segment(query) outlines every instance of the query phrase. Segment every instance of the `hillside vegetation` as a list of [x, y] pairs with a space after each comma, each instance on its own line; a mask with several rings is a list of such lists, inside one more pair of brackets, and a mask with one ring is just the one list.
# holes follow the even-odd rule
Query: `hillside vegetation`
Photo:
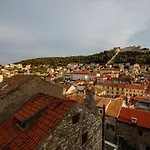
[[[44, 65], [53, 65], [53, 66], [57, 65], [61, 65], [63, 66], [68, 64], [69, 63], [86, 63], [84, 64], [94, 63], [105, 64], [115, 55], [117, 47], [108, 51], [101, 52], [96, 54], [85, 56], [79, 56], [61, 57], [51, 57], [37, 58], [25, 60], [16, 63], [20, 63], [24, 65], [30, 64], [35, 66]], [[133, 47], [128, 47], [121, 49], [120, 50], [120, 51], [113, 61], [112, 63], [127, 63], [136, 64], [134, 63], [143, 64], [150, 64], [150, 54], [149, 49], [145, 48], [134, 47], [132, 46]]]
[[67, 65], [69, 63], [86, 63], [84, 64], [94, 63], [105, 64], [108, 60], [112, 58], [115, 53], [115, 51], [105, 51], [103, 52], [87, 56], [78, 56], [62, 57], [49, 57], [39, 58], [24, 60], [16, 63], [20, 63], [24, 65], [30, 64], [35, 66], [42, 65]]

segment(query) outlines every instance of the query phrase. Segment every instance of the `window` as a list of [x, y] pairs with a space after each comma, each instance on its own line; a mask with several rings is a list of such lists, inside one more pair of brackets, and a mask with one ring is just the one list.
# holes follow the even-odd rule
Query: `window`
[[101, 115], [103, 112], [103, 110], [101, 108], [99, 112], [100, 112]]
[[142, 130], [139, 130], [138, 132], [139, 136], [143, 136], [143, 134]]
[[118, 144], [121, 145], [124, 143], [125, 138], [121, 136], [118, 136]]
[[137, 122], [137, 118], [133, 117], [131, 117], [131, 123], [132, 123], [136, 124]]
[[106, 123], [106, 128], [109, 129], [109, 125], [107, 124]]
[[107, 123], [106, 126], [107, 129], [112, 129], [110, 130], [115, 131], [115, 126]]
[[111, 131], [115, 131], [115, 129], [114, 125], [110, 125], [110, 128], [113, 130]]
[[75, 115], [72, 117], [72, 123], [75, 124], [79, 122], [80, 114], [79, 113]]
[[150, 150], [150, 147], [148, 145], [147, 147], [146, 145], [145, 150]]
[[87, 138], [88, 134], [86, 131], [83, 135], [82, 133], [82, 145], [83, 145], [87, 142]]

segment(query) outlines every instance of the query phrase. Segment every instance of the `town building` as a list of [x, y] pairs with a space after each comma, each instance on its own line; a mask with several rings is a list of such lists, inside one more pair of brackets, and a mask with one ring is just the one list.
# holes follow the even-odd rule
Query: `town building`
[[130, 104], [131, 106], [134, 105], [134, 108], [139, 109], [141, 109], [150, 110], [150, 97], [144, 96], [138, 96], [134, 97], [131, 97], [130, 100]]
[[150, 135], [150, 113], [149, 111], [134, 109], [129, 108], [125, 108], [123, 107], [120, 112], [120, 114], [118, 120], [119, 120], [117, 124], [117, 142], [121, 150], [122, 149], [127, 149], [144, 150], [150, 150], [150, 141], [149, 143]]
[[63, 87], [63, 94], [66, 95], [72, 94], [77, 92], [77, 90], [75, 86], [71, 84], [66, 84], [56, 83], [56, 85], [61, 87], [62, 89]]
[[97, 72], [92, 72], [88, 70], [83, 70], [85, 71], [81, 70], [77, 70], [79, 71], [73, 71], [71, 74], [71, 75], [70, 79], [74, 81], [78, 80], [91, 79], [93, 79], [96, 75], [97, 77]]
[[118, 100], [109, 98], [101, 98], [101, 101], [100, 99], [96, 106], [99, 107], [103, 107], [101, 106], [105, 105], [105, 115], [106, 113], [105, 120], [105, 140], [114, 144], [117, 144], [117, 122], [121, 109], [123, 105], [123, 101], [122, 100]]
[[6, 120], [8, 118], [27, 101], [34, 95], [37, 93], [42, 93], [57, 97], [62, 98], [63, 96], [63, 88], [60, 87], [56, 85], [46, 81], [37, 76], [20, 75], [16, 75], [9, 78], [0, 83], [0, 106], [4, 106], [2, 107], [0, 107], [0, 122], [2, 122]]
[[[81, 105], [62, 99], [39, 93], [35, 95], [0, 126], [0, 149], [5, 149], [16, 150], [18, 149], [25, 150], [29, 149], [48, 150], [98, 150], [102, 149], [102, 119], [101, 114], [97, 113], [90, 108], [92, 107], [86, 107], [90, 105]], [[87, 96], [86, 102], [90, 102], [92, 100], [89, 100], [90, 96]]]
[[123, 94], [124, 95], [128, 97], [135, 96], [139, 95], [140, 96], [144, 95], [144, 91], [146, 90], [146, 85], [138, 84], [123, 84], [108, 82], [102, 82], [96, 85], [97, 87], [105, 89], [107, 95], [115, 96]]

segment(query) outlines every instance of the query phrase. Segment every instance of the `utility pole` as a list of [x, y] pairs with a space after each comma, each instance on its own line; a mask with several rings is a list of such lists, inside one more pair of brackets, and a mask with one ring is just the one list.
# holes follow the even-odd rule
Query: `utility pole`
[[103, 109], [102, 122], [102, 150], [105, 150], [105, 105], [103, 105]]

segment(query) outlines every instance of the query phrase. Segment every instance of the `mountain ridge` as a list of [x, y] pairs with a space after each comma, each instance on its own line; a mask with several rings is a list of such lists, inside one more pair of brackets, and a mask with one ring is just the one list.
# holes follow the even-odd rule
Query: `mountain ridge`
[[[108, 61], [109, 63], [109, 64], [118, 63], [128, 63], [135, 64], [133, 63], [146, 64], [150, 64], [150, 49], [148, 48], [142, 48], [142, 46], [131, 46], [127, 47], [123, 47], [125, 48], [118, 47], [114, 47], [114, 48], [109, 50], [105, 50], [102, 52], [91, 55], [85, 56], [80, 55], [78, 56], [57, 57], [45, 57], [29, 59], [20, 61], [15, 63], [16, 64], [21, 63], [19, 64], [28, 65], [28, 64], [35, 65], [57, 65], [66, 65], [69, 63], [88, 63], [86, 64], [92, 63], [107, 64]], [[119, 52], [118, 53], [113, 60], [113, 61], [109, 62], [113, 57], [117, 52]]]

